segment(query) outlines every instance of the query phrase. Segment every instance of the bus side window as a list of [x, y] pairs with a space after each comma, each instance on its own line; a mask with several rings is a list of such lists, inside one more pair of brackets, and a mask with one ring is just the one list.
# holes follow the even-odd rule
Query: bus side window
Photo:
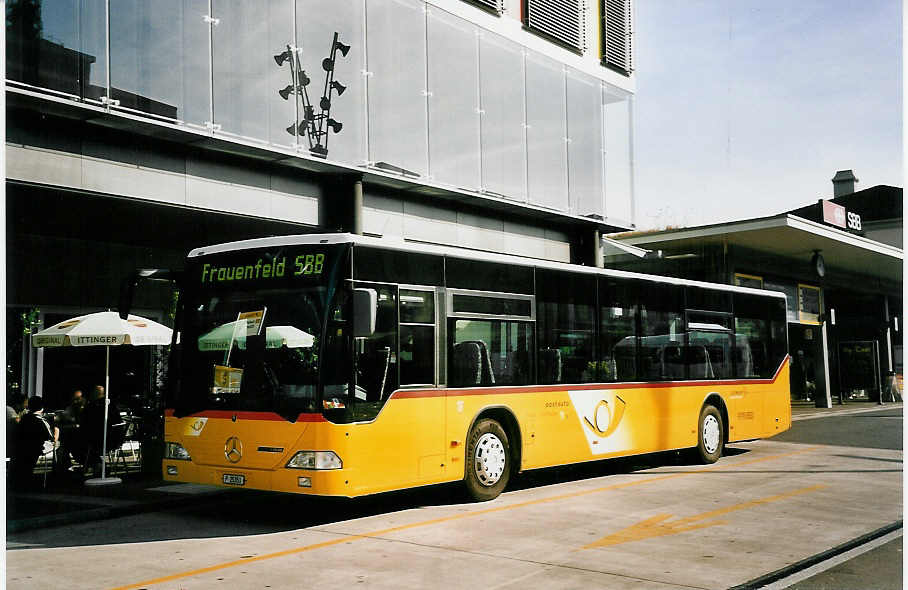
[[[629, 281], [604, 277], [599, 282], [600, 349], [598, 367], [598, 380], [605, 382], [632, 381], [636, 379], [638, 371], [637, 360], [637, 336], [636, 332], [637, 308], [634, 302], [634, 289]], [[652, 362], [652, 358], [644, 357], [643, 361], [648, 364]]]
[[426, 290], [400, 289], [400, 385], [435, 385], [435, 312], [434, 291]]
[[449, 378], [451, 386], [458, 387], [501, 385], [527, 385], [533, 378], [533, 331], [531, 322], [502, 320], [468, 319], [453, 319], [453, 344], [451, 349]]
[[683, 345], [684, 336], [681, 327], [683, 323], [683, 288], [679, 286], [655, 283], [651, 284], [647, 283], [640, 292], [641, 350], [641, 365], [638, 380], [685, 379], [683, 366], [680, 373], [673, 367], [670, 375], [665, 373], [665, 363], [658, 362], [662, 349], [671, 345]]
[[377, 294], [377, 309], [375, 330], [373, 335], [355, 338], [354, 356], [356, 371], [356, 383], [355, 396], [363, 401], [376, 402], [385, 400], [398, 386], [398, 330], [397, 307], [397, 286], [375, 285], [357, 283], [357, 287], [373, 288]]
[[734, 294], [736, 364], [735, 364], [736, 377], [758, 377], [771, 378], [785, 354], [785, 330], [774, 330], [777, 324], [785, 324], [780, 321], [773, 322], [774, 316], [782, 318], [784, 314], [781, 309], [776, 310], [773, 306], [780, 306], [781, 302], [750, 294]]
[[537, 268], [537, 307], [538, 359], [539, 364], [538, 383], [543, 384], [597, 382], [597, 370], [594, 353], [595, 329], [594, 309], [596, 294], [595, 278]]

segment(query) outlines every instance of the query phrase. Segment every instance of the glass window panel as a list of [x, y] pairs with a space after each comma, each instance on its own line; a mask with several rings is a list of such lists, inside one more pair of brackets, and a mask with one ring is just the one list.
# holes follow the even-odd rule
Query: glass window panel
[[636, 380], [637, 374], [636, 306], [634, 302], [635, 295], [638, 291], [629, 282], [612, 279], [601, 279], [599, 287], [601, 360], [599, 368], [599, 380], [607, 382]]
[[568, 153], [570, 201], [574, 213], [580, 215], [593, 215], [604, 217], [602, 122], [602, 110], [600, 106], [600, 86], [599, 81], [569, 68], [566, 80], [567, 89]]
[[397, 286], [357, 283], [355, 287], [375, 289], [377, 296], [376, 332], [367, 337], [356, 338], [354, 344], [354, 362], [356, 370], [356, 378], [355, 397], [368, 402], [381, 402], [373, 408], [376, 413], [380, 406], [398, 386], [398, 345]]
[[7, 24], [6, 28], [7, 78], [44, 88], [92, 99], [106, 95], [106, 73], [107, 63], [105, 51], [106, 14], [104, 0], [46, 0], [42, 2], [23, 0], [12, 0], [6, 4]]
[[[102, 0], [80, 0], [80, 51], [82, 58], [81, 85], [83, 98], [92, 99], [98, 99], [103, 96], [107, 96], [107, 15], [106, 2]], [[95, 57], [93, 63], [88, 56]]]
[[565, 142], [566, 134], [564, 73], [561, 66], [552, 60], [533, 53], [527, 53], [526, 62], [527, 140], [528, 194], [531, 203], [559, 210], [568, 210], [567, 168]]
[[152, 3], [144, 0], [110, 0], [111, 55], [111, 92], [113, 98], [119, 100], [121, 106], [172, 119], [176, 119], [200, 125], [210, 118], [208, 26], [201, 17], [207, 13], [207, 0], [158, 0]]
[[429, 128], [430, 173], [435, 181], [473, 190], [480, 186], [479, 139], [480, 127], [478, 109], [478, 50], [476, 37], [477, 27], [434, 7], [429, 13], [427, 22], [428, 30]]
[[425, 384], [434, 384], [435, 342], [435, 331], [434, 326], [424, 326], [402, 325], [400, 329], [400, 372], [402, 385]]
[[451, 369], [449, 373], [452, 386], [521, 385], [530, 383], [534, 374], [532, 362], [533, 338], [532, 322], [523, 322], [488, 320], [455, 320], [453, 331], [453, 348], [450, 356]]
[[526, 201], [526, 166], [524, 82], [524, 62], [522, 50], [519, 45], [491, 33], [482, 32], [480, 38], [480, 60], [481, 130], [482, 187], [486, 191], [519, 201]]
[[787, 303], [787, 321], [792, 322], [799, 322], [798, 305], [798, 291], [796, 285], [788, 283], [782, 283], [771, 280], [764, 280], [764, 289], [772, 291], [778, 291], [785, 294]]
[[574, 275], [539, 269], [537, 273], [537, 302], [538, 360], [539, 366], [538, 383], [574, 383], [593, 382], [597, 380], [597, 370], [594, 354], [594, 339], [595, 334], [594, 309], [596, 294], [595, 277]]
[[691, 310], [703, 310], [727, 312], [731, 312], [732, 308], [732, 292], [694, 287], [688, 287], [686, 295], [686, 307]]
[[379, 249], [363, 246], [357, 246], [354, 252], [353, 261], [353, 270], [355, 279], [416, 285], [443, 285], [444, 269], [444, 260], [441, 256], [393, 250]]
[[285, 129], [294, 123], [295, 112], [291, 101], [282, 99], [278, 91], [286, 86], [289, 80], [290, 65], [277, 66], [274, 57], [293, 44], [292, 17], [292, 4], [285, 0], [272, 0], [268, 2], [245, 2], [241, 0], [215, 0], [213, 4], [214, 15], [220, 23], [213, 27], [214, 101], [214, 120], [224, 132], [279, 145], [291, 145], [294, 138]]
[[688, 333], [688, 343], [687, 356], [690, 379], [724, 379], [732, 376], [731, 334], [727, 332], [706, 332], [693, 330]]
[[633, 222], [631, 127], [631, 98], [627, 96], [619, 96], [603, 87], [603, 121], [605, 128], [605, 181], [606, 215], [618, 221]]
[[776, 367], [772, 365], [772, 335], [770, 331], [770, 312], [775, 300], [747, 294], [734, 294], [735, 316], [735, 371], [737, 377], [759, 377], [768, 378], [772, 376]]
[[445, 266], [445, 278], [447, 287], [496, 292], [530, 294], [534, 293], [534, 267], [502, 264], [455, 258], [447, 258]]
[[471, 313], [495, 315], [519, 316], [532, 317], [532, 305], [530, 299], [512, 299], [500, 297], [491, 297], [471, 295], [459, 295], [455, 294], [452, 298], [453, 313]]
[[401, 323], [411, 323], [434, 324], [435, 320], [434, 303], [434, 292], [430, 291], [406, 290], [402, 289], [400, 292], [400, 319]]
[[641, 293], [640, 315], [641, 325], [639, 378], [643, 380], [677, 380], [686, 378], [684, 348], [683, 314], [681, 309], [683, 298], [682, 287], [669, 285], [645, 284]]
[[402, 170], [423, 177], [428, 171], [426, 95], [426, 27], [423, 3], [410, 0], [387, 0], [382, 2], [371, 2], [367, 4], [368, 40], [368, 68], [372, 74], [368, 79], [369, 119], [368, 128], [369, 158], [376, 166]]
[[38, 4], [29, 0], [10, 0], [6, 7], [6, 74], [8, 79], [75, 95], [80, 95], [79, 81], [81, 77], [79, 73], [86, 56], [82, 56], [79, 50], [79, 3], [75, 0], [49, 0]]
[[[365, 84], [362, 72], [365, 68], [364, 25], [364, 10], [362, 2], [337, 2], [333, 0], [297, 0], [297, 27], [298, 43], [303, 50], [301, 65], [312, 81], [308, 88], [310, 100], [315, 107], [320, 107], [320, 100], [325, 83], [325, 71], [322, 66], [322, 60], [329, 55], [334, 32], [338, 33], [339, 42], [350, 47], [346, 56], [339, 52], [335, 56], [334, 80], [346, 89], [339, 95], [336, 87], [331, 100], [330, 117], [343, 125], [338, 133], [333, 132], [327, 137], [328, 159], [359, 165], [366, 161], [365, 105]], [[289, 68], [283, 71], [284, 85], [289, 84]], [[300, 139], [308, 147], [308, 139]]]

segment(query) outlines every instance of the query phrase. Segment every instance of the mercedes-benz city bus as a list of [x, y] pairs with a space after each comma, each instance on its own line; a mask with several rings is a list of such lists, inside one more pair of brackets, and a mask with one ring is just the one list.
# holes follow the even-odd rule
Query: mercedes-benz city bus
[[674, 449], [688, 449], [704, 463], [718, 460], [726, 443], [770, 436], [790, 428], [791, 417], [784, 295], [774, 292], [344, 234], [265, 238], [200, 248], [189, 253], [180, 292], [166, 398], [164, 479], [331, 496], [354, 496], [460, 480], [475, 500], [495, 499], [513, 474], [525, 470]]

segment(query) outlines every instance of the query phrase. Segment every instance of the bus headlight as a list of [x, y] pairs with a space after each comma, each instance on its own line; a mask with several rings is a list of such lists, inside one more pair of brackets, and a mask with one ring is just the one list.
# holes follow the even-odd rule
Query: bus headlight
[[182, 460], [187, 461], [191, 460], [191, 457], [187, 450], [180, 444], [172, 442], [165, 442], [164, 457], [166, 459]]
[[286, 465], [285, 468], [300, 469], [323, 470], [342, 469], [342, 462], [339, 456], [332, 451], [298, 451]]

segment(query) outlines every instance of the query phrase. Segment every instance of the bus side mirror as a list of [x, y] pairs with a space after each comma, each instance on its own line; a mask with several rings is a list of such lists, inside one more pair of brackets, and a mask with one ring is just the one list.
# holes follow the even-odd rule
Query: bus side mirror
[[355, 288], [353, 296], [353, 312], [354, 336], [355, 338], [372, 336], [375, 332], [377, 312], [377, 290], [366, 288]]

